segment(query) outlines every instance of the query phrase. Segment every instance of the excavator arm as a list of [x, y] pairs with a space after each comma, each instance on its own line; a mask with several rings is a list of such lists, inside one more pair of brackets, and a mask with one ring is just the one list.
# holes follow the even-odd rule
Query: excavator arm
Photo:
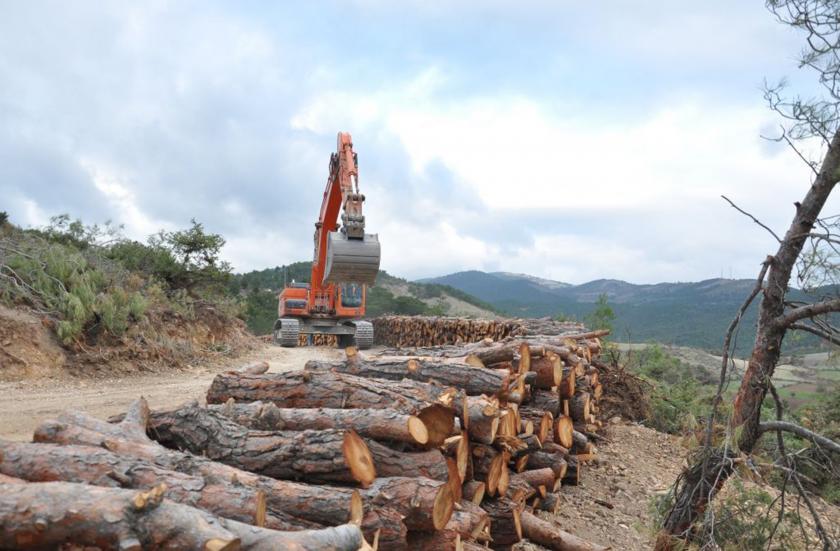
[[[337, 136], [337, 151], [331, 155], [329, 174], [315, 233], [315, 248], [311, 280], [313, 288], [332, 283], [348, 283], [373, 284], [379, 269], [380, 259], [380, 246], [377, 235], [365, 234], [365, 219], [363, 213], [364, 196], [359, 191], [357, 161], [350, 134], [342, 132]], [[337, 222], [341, 210], [341, 225]]]

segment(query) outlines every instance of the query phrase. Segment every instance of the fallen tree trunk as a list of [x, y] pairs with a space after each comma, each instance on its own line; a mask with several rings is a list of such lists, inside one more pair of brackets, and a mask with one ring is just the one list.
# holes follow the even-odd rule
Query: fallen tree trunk
[[154, 417], [152, 431], [156, 440], [168, 447], [186, 450], [248, 471], [281, 479], [303, 479], [320, 482], [358, 482], [365, 486], [371, 483], [376, 475], [371, 453], [364, 441], [353, 431], [336, 430], [288, 432], [250, 431], [220, 414], [194, 404], [169, 412], [164, 412]]
[[[238, 423], [251, 429], [277, 431], [290, 430], [297, 431], [304, 430], [351, 429], [356, 431], [360, 436], [377, 440], [404, 442], [409, 444], [422, 445], [427, 443], [429, 439], [428, 431], [424, 423], [417, 417], [388, 409], [280, 408], [270, 402], [234, 403], [230, 401], [223, 405], [210, 405], [208, 408], [223, 414]], [[152, 413], [152, 423], [156, 414]]]
[[528, 539], [550, 549], [560, 551], [605, 551], [610, 548], [589, 542], [564, 531], [554, 524], [541, 519], [535, 515], [524, 510], [520, 516], [523, 535]]
[[457, 390], [414, 381], [382, 381], [332, 372], [305, 371], [258, 375], [242, 375], [231, 373], [222, 373], [215, 377], [207, 394], [207, 404], [223, 403], [232, 398], [238, 402], [273, 402], [279, 407], [296, 408], [391, 409], [419, 417], [426, 425], [429, 433], [429, 445], [439, 445], [453, 432], [454, 416], [453, 402], [458, 395]]
[[311, 360], [304, 365], [307, 371], [332, 371], [370, 378], [399, 381], [409, 379], [425, 382], [433, 381], [445, 386], [455, 387], [470, 395], [502, 395], [507, 392], [511, 381], [510, 371], [474, 367], [465, 363], [437, 362], [431, 360], [412, 358], [384, 359], [373, 361], [362, 360], [357, 355], [342, 362], [327, 362]]

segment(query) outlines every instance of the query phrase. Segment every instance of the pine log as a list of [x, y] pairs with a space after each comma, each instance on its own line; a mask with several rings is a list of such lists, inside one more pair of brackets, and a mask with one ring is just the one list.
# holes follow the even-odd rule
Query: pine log
[[148, 492], [98, 487], [81, 484], [58, 482], [42, 483], [0, 485], [0, 549], [57, 549], [66, 543], [116, 550], [166, 549], [231, 550], [240, 549], [240, 538], [220, 525], [218, 519], [203, 511], [162, 499], [164, 487], [158, 487]]
[[557, 478], [553, 469], [547, 467], [523, 471], [512, 476], [512, 480], [523, 481], [527, 483], [537, 490], [542, 487], [549, 491], [556, 491], [560, 485], [560, 479]]
[[530, 540], [550, 549], [560, 551], [605, 551], [610, 548], [586, 541], [562, 530], [554, 524], [544, 520], [524, 510], [521, 515], [521, 525], [523, 535]]
[[271, 402], [236, 403], [229, 401], [223, 405], [211, 405], [207, 408], [217, 411], [248, 428], [258, 430], [281, 431], [285, 430], [298, 431], [304, 430], [353, 429], [362, 437], [385, 441], [391, 441], [422, 445], [428, 442], [428, 431], [425, 425], [418, 417], [387, 409], [285, 408], [279, 408]]
[[430, 551], [457, 549], [457, 541], [475, 539], [485, 528], [489, 522], [489, 517], [486, 511], [469, 501], [461, 501], [449, 521], [441, 530], [434, 532], [414, 532], [409, 535], [408, 549]]
[[500, 482], [502, 481], [503, 473], [507, 473], [507, 458], [505, 452], [500, 452], [489, 446], [477, 444], [472, 447], [473, 477], [477, 480], [485, 482], [486, 495], [493, 496], [499, 493], [503, 493], [500, 488]]
[[568, 457], [566, 461], [567, 465], [567, 469], [562, 477], [562, 484], [567, 485], [578, 486], [580, 479], [580, 474], [581, 466], [576, 456], [573, 455]]
[[376, 476], [372, 455], [364, 441], [353, 431], [337, 430], [288, 432], [250, 431], [217, 412], [192, 404], [152, 417], [149, 431], [156, 440], [167, 447], [186, 450], [235, 467], [280, 479], [305, 480], [312, 482], [358, 482], [364, 486], [370, 484]]
[[479, 368], [463, 363], [438, 362], [424, 359], [410, 358], [383, 359], [374, 361], [366, 361], [356, 356], [342, 362], [328, 362], [313, 360], [306, 362], [305, 371], [332, 371], [369, 378], [399, 381], [409, 379], [424, 382], [435, 382], [445, 386], [452, 386], [464, 391], [469, 395], [503, 395], [508, 391], [511, 381], [510, 371]]
[[576, 378], [574, 369], [569, 367], [564, 367], [562, 371], [562, 379], [558, 386], [559, 395], [561, 399], [570, 399], [574, 396], [576, 387]]
[[509, 499], [517, 503], [522, 504], [536, 495], [537, 489], [532, 486], [526, 481], [520, 478], [516, 478], [516, 475], [510, 477], [509, 483], [506, 491], [504, 495]]
[[444, 439], [452, 434], [455, 414], [453, 402], [458, 394], [457, 390], [409, 380], [397, 381], [381, 381], [339, 373], [306, 371], [302, 372], [269, 373], [262, 375], [243, 375], [223, 373], [215, 377], [207, 394], [207, 404], [223, 403], [232, 398], [238, 402], [273, 402], [279, 407], [293, 408], [390, 409], [419, 417], [425, 424], [429, 433], [429, 445], [440, 445]]
[[541, 443], [552, 440], [553, 438], [554, 415], [549, 411], [540, 410], [532, 407], [523, 406], [519, 408], [520, 419], [534, 422], [534, 431]]
[[483, 501], [486, 486], [484, 482], [473, 480], [464, 483], [462, 487], [462, 498], [470, 501], [475, 504], [479, 505]]
[[450, 487], [447, 483], [421, 478], [412, 478], [397, 477], [378, 479], [368, 488], [360, 491], [367, 504], [373, 507], [392, 508], [404, 515], [404, 522], [409, 530], [438, 530], [443, 528], [449, 520], [454, 509], [454, 502]]
[[81, 413], [67, 412], [61, 415], [57, 421], [47, 421], [35, 430], [34, 438], [35, 442], [49, 442], [67, 445], [80, 445], [101, 446], [120, 456], [147, 461], [166, 469], [204, 478], [210, 484], [229, 486], [234, 490], [241, 485], [264, 493], [266, 497], [267, 515], [277, 517], [292, 516], [303, 525], [307, 522], [323, 525], [338, 525], [361, 515], [361, 503], [358, 511], [354, 511], [354, 490], [346, 488], [335, 488], [277, 480], [242, 470], [198, 456], [165, 448], [147, 437], [145, 429], [148, 407], [144, 399], [140, 399], [132, 405], [126, 418], [119, 424], [111, 424]]
[[520, 518], [522, 512], [521, 505], [516, 503], [509, 499], [503, 497], [498, 499], [487, 500], [482, 503], [482, 507], [488, 514], [491, 525], [491, 531], [493, 540], [492, 545], [493, 549], [509, 549], [509, 547], [522, 539], [523, 533]]
[[479, 359], [485, 366], [503, 362], [511, 362], [514, 358], [514, 352], [511, 348], [501, 344], [493, 344], [493, 345], [475, 348], [469, 353]]
[[383, 551], [401, 551], [407, 548], [407, 538], [408, 530], [402, 521], [403, 515], [394, 509], [379, 507], [365, 512], [361, 525], [362, 531], [366, 539], [375, 544], [374, 548]]
[[368, 551], [372, 548], [367, 544], [359, 527], [354, 524], [349, 524], [312, 530], [284, 532], [263, 528], [225, 519], [220, 519], [220, 524], [239, 538], [241, 549], [251, 551], [274, 551], [278, 549], [285, 549], [297, 551], [327, 551], [364, 550]]
[[547, 494], [541, 498], [537, 507], [540, 510], [548, 512], [552, 514], [556, 514], [559, 512], [562, 502], [562, 498], [557, 491], [545, 493]]
[[535, 389], [537, 390], [532, 390], [530, 398], [527, 403], [529, 408], [550, 412], [555, 418], [559, 416], [560, 412], [560, 399], [558, 393], [552, 391]]
[[541, 357], [531, 359], [530, 371], [535, 372], [537, 376], [533, 386], [537, 388], [549, 390], [561, 384], [563, 373], [562, 362], [558, 356], [550, 352], [549, 354]]
[[555, 478], [563, 479], [567, 472], [567, 461], [561, 453], [543, 450], [529, 454], [527, 468], [532, 470], [537, 469], [550, 468], [554, 473]]
[[575, 396], [570, 401], [570, 415], [575, 422], [588, 422], [590, 414], [590, 397], [589, 393], [581, 391], [576, 391]]
[[463, 419], [471, 441], [486, 444], [491, 444], [494, 440], [498, 432], [500, 420], [500, 411], [497, 400], [482, 396], [470, 399], [466, 399], [463, 403], [464, 407], [461, 414], [461, 418]]
[[[424, 477], [436, 480], [445, 481], [448, 477], [448, 469], [443, 455], [439, 450], [435, 449], [419, 452], [403, 452], [373, 441], [367, 441], [366, 444], [372, 457], [378, 475], [385, 477], [403, 476], [408, 477]], [[302, 459], [309, 461], [307, 455], [301, 454]]]
[[43, 482], [56, 481], [82, 483], [106, 487], [136, 489], [142, 490], [163, 484], [167, 487], [166, 497], [173, 501], [201, 509], [219, 516], [252, 524], [280, 530], [292, 530], [310, 527], [303, 523], [297, 522], [287, 515], [279, 519], [275, 514], [266, 515], [266, 501], [264, 492], [247, 487], [228, 484], [208, 484], [202, 477], [189, 475], [157, 467], [146, 461], [116, 455], [104, 449], [90, 446], [62, 446], [40, 443], [20, 443], [0, 441], [0, 472], [32, 482]]
[[467, 480], [467, 471], [469, 466], [470, 456], [468, 433], [462, 430], [461, 434], [447, 438], [442, 448], [448, 456], [455, 459], [458, 477], [462, 481]]
[[567, 416], [560, 416], [555, 420], [554, 433], [554, 442], [566, 448], [571, 448], [574, 442], [574, 424], [571, 417]]

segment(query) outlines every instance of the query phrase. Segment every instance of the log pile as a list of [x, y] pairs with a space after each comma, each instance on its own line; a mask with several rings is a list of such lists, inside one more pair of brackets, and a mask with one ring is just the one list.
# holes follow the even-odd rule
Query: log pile
[[486, 339], [500, 341], [506, 338], [534, 335], [559, 337], [568, 334], [580, 333], [583, 329], [582, 325], [576, 322], [558, 322], [549, 318], [531, 319], [470, 319], [451, 317], [425, 316], [381, 316], [371, 320], [374, 326], [374, 333], [377, 344], [395, 347], [432, 347], [473, 343]]
[[41, 549], [70, 544], [108, 549], [384, 549], [444, 550], [507, 549], [525, 538], [553, 550], [598, 550], [606, 548], [580, 539], [541, 517], [563, 508], [562, 485], [577, 484], [597, 452], [592, 440], [601, 423], [595, 418], [602, 389], [596, 359], [600, 351], [599, 334], [581, 332], [549, 336], [504, 334], [505, 324], [486, 331], [500, 331], [497, 341], [486, 340], [427, 348], [391, 350], [365, 357], [348, 347], [345, 360], [335, 362], [309, 361], [299, 372], [269, 373], [266, 364], [255, 364], [217, 375], [206, 394], [207, 406], [192, 402], [171, 410], [150, 411], [142, 398], [124, 415], [105, 421], [71, 411], [39, 426], [31, 443], [0, 442], [0, 548]]

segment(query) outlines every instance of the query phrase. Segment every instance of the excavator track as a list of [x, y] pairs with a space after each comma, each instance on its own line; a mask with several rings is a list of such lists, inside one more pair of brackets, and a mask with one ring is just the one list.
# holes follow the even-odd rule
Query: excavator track
[[295, 347], [299, 344], [300, 324], [297, 319], [289, 318], [282, 318], [275, 322], [274, 338], [274, 342], [284, 347]]
[[374, 329], [372, 323], [365, 321], [356, 321], [354, 324], [356, 329], [355, 332], [355, 337], [356, 345], [360, 350], [368, 349], [373, 345], [374, 337]]

